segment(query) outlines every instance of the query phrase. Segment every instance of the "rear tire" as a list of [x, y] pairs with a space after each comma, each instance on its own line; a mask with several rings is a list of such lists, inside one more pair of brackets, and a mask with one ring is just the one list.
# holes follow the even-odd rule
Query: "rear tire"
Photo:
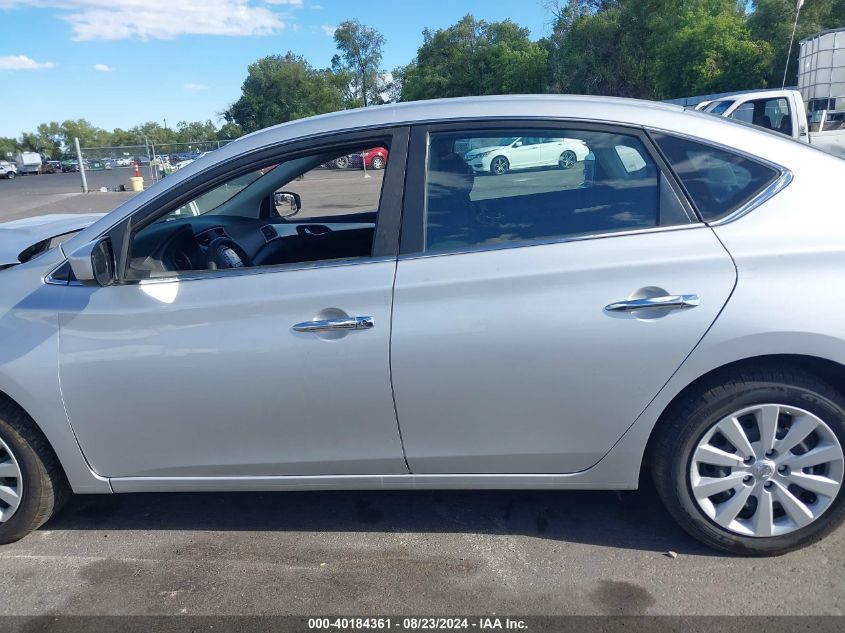
[[15, 173], [13, 172], [8, 172], [6, 176], [7, 179], [11, 180], [15, 178]]
[[380, 156], [375, 156], [371, 162], [371, 168], [375, 170], [379, 170], [384, 169], [385, 165], [384, 159]]
[[349, 166], [349, 160], [347, 156], [342, 156], [334, 159], [334, 167], [337, 169], [347, 169]]
[[559, 159], [558, 164], [561, 169], [566, 170], [573, 168], [577, 163], [577, 155], [571, 150], [566, 150], [560, 155]]
[[0, 404], [0, 478], [0, 484], [3, 494], [0, 498], [0, 513], [0, 545], [19, 540], [45, 523], [54, 513], [58, 511], [70, 496], [70, 489], [63, 471], [47, 440], [27, 414], [17, 406], [7, 401]]
[[[845, 520], [842, 447], [845, 443], [845, 396], [813, 374], [796, 369], [772, 364], [740, 369], [714, 376], [665, 414], [650, 451], [653, 480], [665, 507], [685, 531], [711, 547], [736, 554], [752, 556], [780, 555], [810, 545], [832, 531]], [[826, 486], [818, 495], [795, 482]], [[732, 478], [731, 488], [708, 496], [709, 492], [726, 487], [717, 479]], [[788, 446], [798, 435], [803, 438], [795, 447]], [[767, 428], [771, 429], [772, 442], [766, 442]]]

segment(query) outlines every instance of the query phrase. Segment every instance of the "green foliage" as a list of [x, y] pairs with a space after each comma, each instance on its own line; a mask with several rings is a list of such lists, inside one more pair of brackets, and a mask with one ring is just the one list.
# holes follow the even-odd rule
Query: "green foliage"
[[358, 19], [343, 21], [334, 32], [334, 39], [340, 54], [335, 56], [332, 60], [333, 71], [351, 88], [351, 94], [347, 95], [347, 102], [360, 98], [361, 102], [365, 106], [381, 102], [381, 93], [379, 76], [385, 38], [380, 32], [373, 28], [362, 24]]
[[[782, 84], [790, 38], [794, 22], [796, 5], [795, 0], [756, 0], [753, 12], [749, 16], [747, 22], [752, 35], [756, 38], [770, 43], [773, 49], [767, 70], [767, 86], [780, 88]], [[786, 76], [786, 85], [797, 85], [797, 78], [799, 44], [800, 40], [823, 30], [845, 26], [845, 0], [807, 0], [801, 10]]]
[[539, 43], [530, 41], [529, 31], [508, 20], [490, 23], [467, 15], [454, 26], [432, 32], [427, 29], [422, 32], [424, 40], [415, 59], [399, 73], [402, 77], [401, 100], [410, 100], [473, 95], [525, 93], [539, 93], [543, 87], [547, 52]]
[[558, 12], [552, 35], [542, 42], [548, 52], [549, 65], [547, 89], [551, 92], [563, 92], [587, 94], [603, 94], [627, 97], [657, 98], [656, 75], [654, 71], [659, 34], [653, 31], [662, 16], [654, 14], [655, 0], [626, 1], [595, 3], [574, 0]]
[[300, 118], [337, 110], [343, 109], [343, 94], [337, 78], [331, 71], [314, 69], [304, 58], [289, 52], [285, 56], [273, 55], [262, 58], [249, 66], [248, 75], [242, 87], [242, 96], [223, 113], [228, 122], [235, 123], [247, 132]]
[[732, 0], [699, 0], [679, 3], [677, 18], [671, 21], [672, 36], [666, 38], [658, 48], [658, 57], [656, 61], [657, 93], [661, 98], [671, 98], [689, 95], [704, 94], [765, 87], [773, 49], [767, 41], [754, 39], [745, 23], [745, 15]]
[[9, 160], [9, 155], [13, 155], [20, 149], [16, 139], [8, 137], [0, 137], [0, 160]]
[[661, 99], [688, 95], [763, 87], [767, 83], [773, 48], [764, 38], [756, 38], [746, 23], [745, 3], [734, 0], [619, 0], [600, 2], [592, 0], [573, 0], [557, 11], [553, 34], [543, 42], [549, 52], [548, 89], [553, 92], [567, 92]]

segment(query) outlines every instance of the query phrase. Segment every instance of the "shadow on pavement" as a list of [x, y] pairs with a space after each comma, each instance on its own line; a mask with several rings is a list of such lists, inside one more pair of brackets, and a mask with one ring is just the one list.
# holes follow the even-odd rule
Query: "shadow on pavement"
[[716, 553], [693, 540], [676, 525], [657, 499], [651, 486], [634, 492], [576, 491], [334, 491], [235, 493], [147, 493], [75, 496], [61, 513], [48, 522], [43, 529], [60, 530], [302, 531], [329, 532], [444, 533], [521, 535], [558, 541], [660, 552], [673, 551], [687, 554], [712, 555]]

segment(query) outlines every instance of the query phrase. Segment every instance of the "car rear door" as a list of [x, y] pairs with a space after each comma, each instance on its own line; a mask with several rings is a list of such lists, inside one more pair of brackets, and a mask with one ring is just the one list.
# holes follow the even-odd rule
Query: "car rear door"
[[[581, 124], [504, 122], [418, 127], [413, 131], [403, 219], [402, 242], [395, 283], [391, 356], [394, 396], [408, 464], [413, 473], [569, 473], [589, 468], [605, 455], [694, 348], [728, 299], [735, 282], [735, 267], [711, 229], [697, 220], [647, 137], [637, 129]], [[428, 147], [444, 147], [449, 141], [482, 143], [487, 135], [582, 139], [597, 158], [593, 167], [580, 163], [571, 170], [507, 174], [496, 179], [476, 178], [455, 184], [452, 194], [428, 187], [429, 181], [444, 182], [433, 154], [426, 159]], [[618, 156], [619, 145], [642, 155], [644, 167], [630, 174]]]

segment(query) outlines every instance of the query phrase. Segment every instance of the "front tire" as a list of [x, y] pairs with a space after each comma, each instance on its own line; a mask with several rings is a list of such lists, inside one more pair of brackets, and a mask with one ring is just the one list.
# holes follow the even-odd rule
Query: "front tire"
[[10, 180], [13, 180], [15, 177], [15, 173], [13, 172], [9, 172], [6, 174], [6, 178]]
[[510, 169], [509, 162], [507, 158], [503, 156], [497, 156], [493, 158], [490, 164], [490, 170], [491, 174], [496, 175], [503, 175], [507, 173]]
[[10, 402], [0, 403], [0, 545], [19, 540], [45, 523], [53, 514], [59, 510], [69, 496], [70, 490], [60, 464], [44, 436], [25, 412]]
[[687, 532], [707, 545], [736, 554], [756, 556], [779, 555], [812, 544], [836, 528], [845, 518], [845, 493], [842, 486], [845, 464], [842, 447], [845, 442], [845, 397], [812, 373], [777, 365], [762, 365], [720, 374], [701, 385], [665, 414], [650, 452], [653, 480], [667, 510]]
[[349, 168], [349, 160], [347, 156], [342, 156], [334, 159], [334, 167], [341, 170]]

